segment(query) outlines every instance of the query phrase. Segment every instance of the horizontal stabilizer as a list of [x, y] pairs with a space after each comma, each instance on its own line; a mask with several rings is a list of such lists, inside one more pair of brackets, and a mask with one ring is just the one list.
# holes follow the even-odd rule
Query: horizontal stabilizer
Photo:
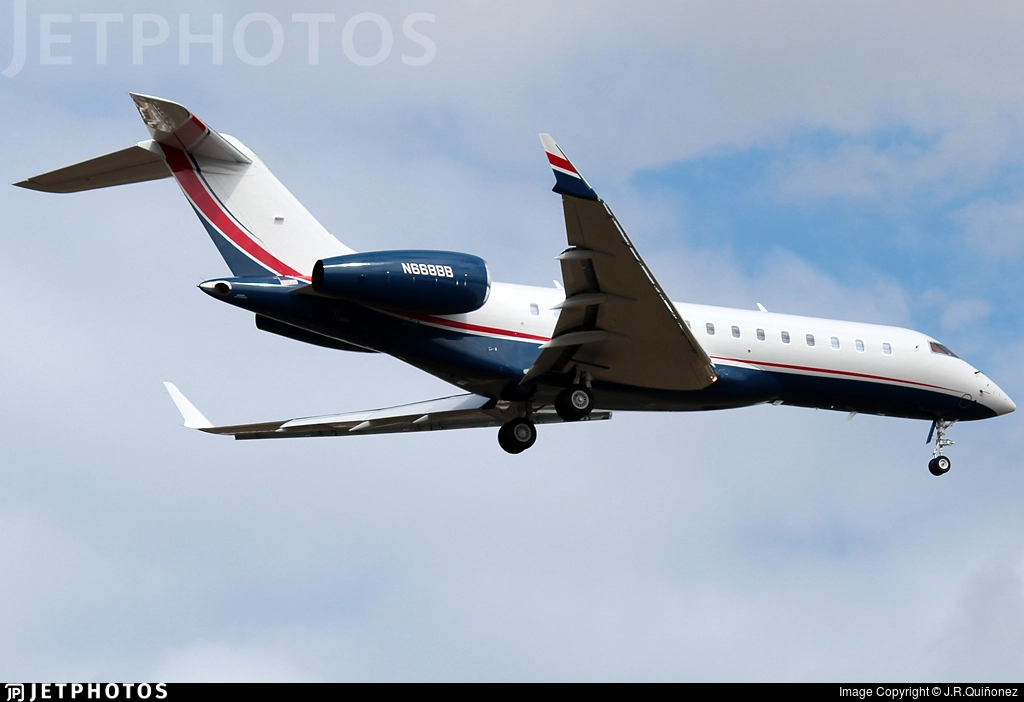
[[[237, 439], [259, 439], [327, 436], [347, 436], [489, 427], [498, 427], [517, 416], [517, 408], [509, 403], [496, 401], [481, 395], [465, 394], [385, 408], [331, 415], [238, 425], [214, 426], [170, 383], [164, 384], [185, 420], [185, 426], [209, 433], [233, 436]], [[532, 415], [532, 421], [537, 424], [559, 423], [563, 421], [554, 411], [540, 411]], [[595, 411], [583, 420], [605, 420], [611, 418], [611, 412]]]
[[129, 148], [40, 175], [15, 184], [21, 187], [46, 192], [67, 193], [158, 179], [173, 176], [231, 271], [237, 276], [281, 276], [307, 280], [317, 260], [354, 253], [329, 233], [301, 203], [284, 187], [255, 154], [235, 138], [214, 131], [182, 105], [161, 98], [133, 93], [129, 94], [152, 139]]
[[209, 128], [182, 105], [161, 98], [131, 93], [132, 98], [153, 139], [157, 142], [195, 155], [217, 160], [245, 164], [252, 163], [251, 159], [217, 132]]
[[171, 177], [171, 173], [158, 146], [149, 140], [125, 149], [33, 177], [15, 184], [19, 187], [50, 193], [70, 193]]

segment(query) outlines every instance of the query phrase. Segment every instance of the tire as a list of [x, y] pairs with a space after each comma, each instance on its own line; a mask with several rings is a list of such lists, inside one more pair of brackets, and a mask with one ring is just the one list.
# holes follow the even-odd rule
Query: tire
[[943, 475], [949, 471], [951, 467], [951, 462], [949, 458], [945, 456], [939, 456], [929, 461], [928, 468], [932, 475], [937, 476]]
[[573, 385], [559, 393], [555, 402], [555, 408], [558, 415], [565, 421], [577, 421], [589, 415], [594, 405], [593, 391], [581, 385]]
[[527, 419], [518, 418], [507, 423], [498, 430], [498, 442], [502, 449], [511, 454], [518, 454], [533, 446], [537, 438], [537, 433], [535, 425]]

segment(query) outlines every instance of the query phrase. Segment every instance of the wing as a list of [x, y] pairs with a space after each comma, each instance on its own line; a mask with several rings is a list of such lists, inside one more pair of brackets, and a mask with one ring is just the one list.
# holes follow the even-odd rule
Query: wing
[[553, 190], [562, 195], [569, 247], [556, 257], [560, 262], [566, 296], [551, 341], [543, 345], [541, 354], [522, 380], [527, 382], [548, 372], [565, 373], [577, 366], [603, 380], [640, 387], [671, 390], [698, 390], [717, 380], [713, 364], [694, 337], [608, 207], [601, 200], [548, 134], [541, 134], [541, 140], [557, 179]]
[[[501, 426], [517, 415], [513, 405], [475, 394], [466, 394], [386, 408], [341, 414], [237, 425], [215, 426], [171, 383], [164, 384], [182, 416], [186, 427], [214, 434], [232, 435], [237, 439], [258, 439], [327, 436], [346, 436]], [[531, 420], [537, 424], [555, 423], [563, 421], [553, 410], [534, 413]], [[595, 420], [611, 419], [611, 412], [594, 412], [586, 419]]]

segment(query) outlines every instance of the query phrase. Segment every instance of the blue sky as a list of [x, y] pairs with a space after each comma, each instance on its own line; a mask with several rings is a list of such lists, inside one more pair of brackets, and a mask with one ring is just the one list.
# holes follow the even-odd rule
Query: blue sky
[[[256, 330], [250, 316], [208, 298], [194, 286], [226, 269], [174, 184], [165, 181], [62, 197], [1, 189], [6, 295], [0, 309], [0, 675], [7, 679], [554, 680], [1017, 680], [1024, 660], [1024, 542], [1021, 414], [954, 428], [953, 472], [938, 480], [928, 474], [925, 423], [770, 406], [707, 414], [619, 414], [609, 423], [547, 428], [527, 455], [503, 455], [490, 431], [350, 439], [237, 443], [184, 430], [160, 382], [172, 380], [215, 422], [250, 421], [344, 411], [442, 396], [451, 388], [392, 359], [306, 347]], [[559, 3], [184, 3], [49, 0], [27, 4], [27, 61], [14, 77], [1, 76], [2, 176], [8, 182], [127, 146], [147, 136], [126, 92], [146, 92], [182, 102], [213, 127], [242, 139], [337, 237], [357, 250], [423, 246], [464, 250], [486, 257], [497, 280], [549, 285], [565, 238], [561, 210], [536, 134], [550, 131], [611, 207], [673, 299], [912, 326], [938, 336], [1020, 400], [1023, 324], [1018, 271], [1024, 254], [1021, 10], [1004, 3]], [[357, 66], [345, 54], [341, 27], [359, 12], [377, 12], [393, 30], [394, 49], [376, 66]], [[241, 18], [259, 10], [282, 24], [281, 57], [265, 66], [246, 65], [231, 42]], [[187, 65], [179, 60], [178, 14], [204, 32], [224, 14], [224, 62], [214, 64], [210, 45], [195, 45]], [[132, 63], [132, 16], [164, 16], [170, 36]], [[310, 66], [299, 12], [336, 14], [323, 31], [321, 63]], [[401, 62], [423, 50], [402, 32], [404, 18], [421, 11], [435, 18], [418, 26], [437, 48], [424, 67]], [[39, 40], [43, 15], [70, 15], [50, 53], [72, 63], [43, 66]], [[105, 65], [96, 64], [94, 30], [81, 13], [117, 13]], [[0, 7], [0, 71], [12, 53], [14, 2]], [[363, 24], [348, 47], [367, 57], [380, 47], [379, 29]], [[271, 49], [271, 30], [256, 25], [246, 40], [251, 55]]]
[[[924, 136], [904, 131], [865, 138], [838, 134], [793, 135], [786, 143], [773, 147], [727, 150], [636, 173], [630, 185], [662, 201], [671, 201], [677, 218], [686, 224], [687, 240], [691, 245], [727, 250], [745, 270], [754, 271], [770, 251], [781, 248], [795, 253], [849, 287], [856, 287], [868, 279], [882, 275], [916, 290], [939, 289], [955, 297], [984, 300], [977, 322], [986, 323], [991, 315], [1005, 322], [980, 328], [971, 320], [943, 321], [943, 307], [918, 299], [912, 311], [914, 323], [934, 334], [992, 334], [991, 343], [1007, 343], [1016, 338], [1021, 321], [1017, 297], [1020, 287], [1012, 272], [1021, 264], [1015, 243], [1005, 253], [970, 239], [972, 222], [986, 209], [1015, 204], [1022, 176], [1018, 164], [1004, 164], [979, 182], [955, 188], [942, 187], [885, 193], [875, 191], [794, 192], [793, 181], [799, 179], [809, 160], [830, 160], [843, 151], [924, 153], [935, 144]], [[665, 237], [679, 236], [678, 229]]]

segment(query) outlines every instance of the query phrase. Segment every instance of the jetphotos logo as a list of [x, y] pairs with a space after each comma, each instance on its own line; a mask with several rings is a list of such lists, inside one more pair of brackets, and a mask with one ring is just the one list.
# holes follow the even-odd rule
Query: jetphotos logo
[[66, 699], [99, 700], [165, 700], [168, 696], [167, 683], [114, 684], [88, 683], [32, 683], [28, 685], [9, 683], [5, 685], [7, 702], [36, 702], [36, 700], [62, 700]]
[[[435, 15], [423, 12], [409, 14], [395, 25], [380, 13], [364, 12], [347, 17], [329, 13], [294, 13], [282, 18], [266, 12], [253, 12], [227, 23], [224, 14], [199, 15], [192, 13], [169, 15], [142, 13], [128, 15], [117, 13], [41, 14], [28, 16], [27, 0], [13, 0], [13, 35], [11, 61], [0, 74], [13, 79], [36, 60], [40, 66], [67, 66], [83, 62], [87, 43], [88, 62], [101, 67], [118, 61], [141, 67], [148, 61], [175, 59], [181, 66], [201, 62], [216, 66], [230, 59], [254, 67], [272, 65], [285, 55], [290, 43], [303, 45], [292, 53], [310, 66], [320, 65], [322, 58], [342, 57], [356, 66], [374, 66], [390, 61], [413, 67], [430, 64], [436, 56], [436, 44], [427, 34], [435, 23]], [[29, 43], [38, 37], [38, 51]]]

